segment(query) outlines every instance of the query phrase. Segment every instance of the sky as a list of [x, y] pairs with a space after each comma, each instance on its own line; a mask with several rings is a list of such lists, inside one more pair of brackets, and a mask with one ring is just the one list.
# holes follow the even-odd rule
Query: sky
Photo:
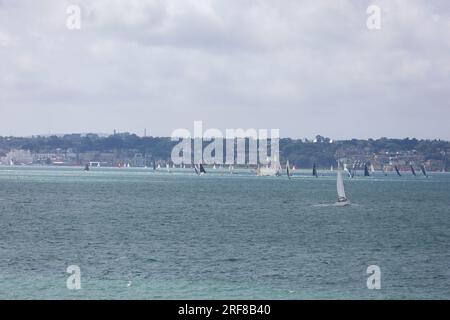
[[[170, 136], [175, 129], [186, 128], [192, 131], [194, 120], [202, 120], [204, 129], [280, 129], [281, 137], [310, 138], [318, 134], [335, 139], [391, 137], [396, 138], [412, 137], [450, 139], [450, 3], [446, 0], [327, 1], [275, 0], [147, 0], [72, 0], [0, 0], [0, 136], [46, 134], [126, 131], [156, 136]], [[380, 29], [369, 29], [367, 7], [373, 4], [380, 8]], [[80, 29], [70, 29], [67, 25], [74, 15], [66, 10], [72, 4], [80, 7]]]

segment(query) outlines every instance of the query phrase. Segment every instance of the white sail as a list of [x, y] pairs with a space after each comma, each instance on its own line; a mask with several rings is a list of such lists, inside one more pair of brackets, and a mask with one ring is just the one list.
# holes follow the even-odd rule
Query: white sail
[[347, 201], [344, 186], [342, 174], [340, 168], [337, 172], [337, 186], [338, 202], [343, 202]]

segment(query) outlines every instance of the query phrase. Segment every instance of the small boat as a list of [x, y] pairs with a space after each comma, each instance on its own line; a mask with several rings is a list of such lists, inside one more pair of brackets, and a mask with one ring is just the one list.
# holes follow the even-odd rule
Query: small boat
[[289, 179], [290, 181], [292, 174], [289, 164], [289, 160], [287, 160], [286, 163], [286, 170], [287, 176]]
[[314, 162], [313, 167], [312, 175], [316, 177], [317, 179], [318, 175], [316, 166], [316, 162], [315, 164]]
[[421, 165], [420, 167], [422, 172], [424, 176], [428, 178], [428, 174], [427, 173], [424, 165]]
[[367, 164], [364, 164], [364, 176], [366, 177], [370, 176], [369, 170]]
[[352, 174], [350, 170], [348, 169], [346, 164], [344, 162], [344, 172], [346, 172], [349, 178], [352, 178]]
[[410, 164], [410, 168], [413, 175], [416, 176], [416, 173], [414, 168], [412, 164]]
[[338, 164], [337, 177], [337, 190], [338, 200], [336, 204], [336, 205], [341, 206], [346, 206], [350, 204], [350, 203], [346, 196], [345, 191], [343, 179], [341, 171], [339, 166]]
[[90, 169], [89, 164], [86, 164], [84, 168], [84, 171], [89, 171]]
[[401, 176], [401, 174], [399, 170], [397, 165], [395, 165], [394, 168], [398, 176]]

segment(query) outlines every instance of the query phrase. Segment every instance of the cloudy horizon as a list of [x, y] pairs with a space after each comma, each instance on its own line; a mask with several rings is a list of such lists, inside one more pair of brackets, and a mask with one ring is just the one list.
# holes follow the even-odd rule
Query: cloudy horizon
[[[310, 138], [318, 134], [335, 139], [391, 137], [398, 138], [450, 139], [448, 120], [450, 116], [450, 2], [441, 0], [427, 1], [350, 1], [346, 0], [330, 1], [274, 1], [254, 0], [246, 1], [166, 0], [132, 1], [81, 0], [65, 1], [18, 1], [0, 0], [0, 136], [27, 136], [39, 134], [86, 132], [110, 133], [117, 130], [157, 136], [169, 136], [177, 128], [193, 128], [194, 120], [202, 120], [206, 128], [279, 128], [281, 137]], [[381, 10], [381, 30], [368, 30], [366, 23], [369, 16], [366, 11], [369, 5], [377, 5]], [[81, 7], [81, 29], [71, 31], [67, 26], [69, 4]]]

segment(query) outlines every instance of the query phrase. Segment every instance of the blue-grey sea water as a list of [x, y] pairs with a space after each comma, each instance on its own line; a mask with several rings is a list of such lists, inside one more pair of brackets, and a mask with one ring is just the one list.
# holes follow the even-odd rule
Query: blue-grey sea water
[[[401, 177], [376, 173], [370, 178], [345, 179], [345, 187], [352, 204], [346, 207], [336, 207], [336, 173], [326, 172], [318, 178], [311, 177], [309, 171], [297, 172], [290, 182], [286, 177], [257, 177], [244, 169], [234, 174], [210, 170], [203, 176], [198, 176], [190, 170], [168, 172], [154, 172], [150, 169], [118, 169], [97, 168], [85, 173], [79, 168], [0, 167], [0, 298], [9, 299], [326, 299], [450, 299], [450, 174], [434, 173], [427, 178], [406, 173]], [[69, 290], [66, 286], [68, 265], [79, 265], [81, 272], [81, 290]], [[367, 268], [371, 264], [381, 268], [381, 290], [367, 289]]]

